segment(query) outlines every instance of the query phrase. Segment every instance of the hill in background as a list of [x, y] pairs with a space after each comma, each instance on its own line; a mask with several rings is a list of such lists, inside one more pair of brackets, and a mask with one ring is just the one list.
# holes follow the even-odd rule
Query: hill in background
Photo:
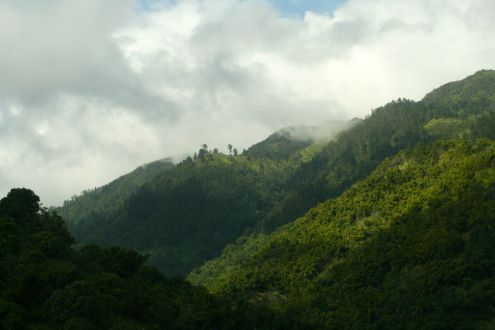
[[[185, 275], [195, 285], [205, 286], [214, 297], [221, 297], [231, 310], [248, 310], [257, 329], [439, 329], [443, 328], [492, 329], [495, 323], [494, 241], [495, 185], [495, 71], [481, 71], [463, 80], [444, 85], [417, 102], [400, 99], [375, 110], [363, 120], [357, 121], [328, 140], [315, 142], [300, 130], [304, 138], [295, 139], [291, 135], [294, 129], [280, 131], [241, 154], [225, 155], [203, 147], [195, 157], [159, 171], [135, 187], [112, 209], [96, 221], [79, 220], [82, 242], [132, 247], [151, 256], [150, 260], [168, 275]], [[76, 198], [60, 209], [60, 214], [81, 202]]]

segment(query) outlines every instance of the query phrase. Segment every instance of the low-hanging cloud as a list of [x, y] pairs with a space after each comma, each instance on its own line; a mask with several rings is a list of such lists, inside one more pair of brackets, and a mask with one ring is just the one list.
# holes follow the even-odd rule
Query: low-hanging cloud
[[266, 0], [221, 0], [148, 1], [144, 10], [141, 0], [44, 0], [40, 1], [6, 0], [0, 3], [0, 142], [0, 194], [5, 194], [12, 186], [27, 186], [35, 189], [48, 204], [58, 203], [83, 189], [100, 185], [143, 163], [167, 156], [193, 152], [202, 142], [223, 149], [229, 142], [242, 149], [285, 126], [312, 125], [330, 120], [350, 118], [367, 114], [373, 108], [397, 97], [417, 99], [433, 88], [447, 81], [459, 79], [480, 69], [495, 67], [495, 4], [492, 0], [440, 1], [349, 0], [332, 12], [324, 13], [307, 12], [302, 19], [281, 13]]

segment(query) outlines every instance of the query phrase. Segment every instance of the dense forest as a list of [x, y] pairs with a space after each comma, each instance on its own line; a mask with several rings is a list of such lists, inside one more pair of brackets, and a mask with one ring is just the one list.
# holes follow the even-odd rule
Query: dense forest
[[[301, 163], [308, 162], [318, 149], [304, 126], [280, 130], [240, 155], [232, 147], [230, 155], [219, 153], [216, 149], [210, 150], [205, 144], [194, 157], [189, 157], [175, 166], [168, 163], [156, 163], [137, 170], [101, 188], [88, 192], [65, 203], [57, 212], [65, 218], [76, 239], [84, 244], [95, 243], [106, 246], [117, 245], [135, 249], [150, 256], [150, 262], [169, 276], [185, 275], [206, 261], [219, 255], [225, 246], [260, 223], [277, 202], [281, 200], [287, 188], [287, 180]], [[350, 127], [353, 123], [340, 123], [333, 126], [317, 141], [320, 145], [337, 134], [338, 130]]]
[[[452, 329], [494, 329], [495, 319], [495, 71], [482, 71], [434, 90], [419, 101], [400, 99], [372, 111], [366, 118], [319, 128], [285, 128], [241, 153], [229, 145], [229, 155], [203, 145], [199, 151], [176, 165], [164, 160], [144, 166], [103, 187], [82, 193], [52, 211], [40, 207], [39, 198], [29, 189], [14, 189], [0, 201], [0, 320], [2, 328], [71, 329]], [[309, 134], [318, 130], [326, 134]]]
[[0, 328], [5, 329], [211, 329], [232, 328], [236, 326], [236, 318], [242, 317], [242, 312], [229, 310], [229, 303], [211, 295], [204, 288], [194, 287], [184, 280], [166, 278], [154, 268], [146, 265], [146, 258], [133, 251], [116, 247], [105, 249], [95, 246], [88, 246], [77, 250], [71, 247], [74, 242], [60, 217], [40, 207], [38, 196], [28, 189], [13, 189], [0, 203]]
[[145, 183], [150, 181], [159, 174], [175, 167], [170, 159], [165, 159], [141, 166], [130, 173], [122, 176], [115, 180], [105, 186], [85, 191], [78, 196], [72, 196], [71, 200], [66, 200], [63, 207], [58, 209], [65, 220], [71, 233], [78, 239], [85, 236], [85, 231], [89, 230], [110, 214], [121, 207], [130, 196], [140, 187]]
[[280, 226], [295, 220], [309, 209], [321, 202], [337, 196], [354, 183], [370, 174], [381, 162], [405, 148], [421, 143], [431, 143], [437, 140], [460, 138], [474, 139], [484, 137], [495, 140], [495, 71], [482, 71], [462, 81], [448, 84], [428, 94], [420, 103], [401, 99], [374, 110], [371, 115], [348, 130], [339, 135], [337, 139], [328, 143], [307, 162], [301, 164], [289, 180], [289, 188], [281, 199], [260, 222], [258, 229], [237, 239], [235, 243], [227, 246], [221, 256], [206, 263], [201, 270], [196, 270], [188, 277], [195, 283], [207, 281], [217, 276], [224, 276], [227, 270], [237, 267], [251, 254], [261, 249], [269, 234]]
[[[328, 329], [357, 328], [396, 328], [469, 328], [474, 321], [487, 326], [494, 316], [495, 270], [495, 250], [493, 224], [495, 220], [495, 142], [488, 140], [450, 140], [412, 147], [385, 161], [366, 179], [359, 182], [340, 196], [317, 206], [294, 223], [261, 240], [261, 249], [247, 258], [241, 267], [230, 269], [214, 280], [198, 279], [214, 292], [225, 292], [237, 297], [261, 300], [277, 311], [286, 328], [318, 328], [323, 325]], [[209, 275], [207, 267], [200, 276]]]

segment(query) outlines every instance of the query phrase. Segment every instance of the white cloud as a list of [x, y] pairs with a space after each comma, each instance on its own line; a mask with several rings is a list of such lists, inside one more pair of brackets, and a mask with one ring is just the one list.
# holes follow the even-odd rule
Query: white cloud
[[319, 123], [329, 119], [366, 115], [371, 109], [398, 97], [418, 99], [431, 89], [445, 82], [461, 78], [482, 68], [493, 68], [495, 63], [495, 5], [492, 0], [438, 1], [350, 0], [332, 13], [306, 13], [303, 19], [288, 18], [264, 1], [238, 0], [186, 0], [175, 2], [154, 2], [152, 11], [140, 11], [132, 0], [45, 0], [36, 2], [5, 0], [0, 3], [0, 141], [0, 193], [4, 194], [13, 186], [30, 186], [48, 203], [58, 203], [80, 190], [102, 184], [145, 162], [170, 155], [192, 152], [203, 142], [222, 148], [229, 142], [242, 150], [282, 126]]

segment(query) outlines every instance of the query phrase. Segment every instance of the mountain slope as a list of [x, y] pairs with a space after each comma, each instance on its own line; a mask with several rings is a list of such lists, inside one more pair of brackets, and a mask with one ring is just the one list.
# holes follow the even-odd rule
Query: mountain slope
[[401, 99], [374, 110], [370, 116], [343, 133], [335, 140], [325, 145], [320, 152], [309, 161], [298, 168], [289, 181], [290, 189], [262, 222], [261, 231], [269, 233], [280, 226], [290, 222], [302, 215], [311, 207], [318, 203], [337, 196], [357, 180], [365, 178], [383, 159], [393, 155], [403, 148], [421, 141], [442, 138], [446, 136], [433, 136], [423, 127], [432, 120], [440, 118], [445, 119], [454, 118], [473, 121], [468, 125], [475, 125], [480, 132], [470, 132], [474, 135], [493, 137], [494, 133], [490, 126], [495, 120], [494, 114], [495, 106], [495, 70], [482, 70], [460, 81], [449, 83], [431, 92], [420, 103]]
[[173, 168], [174, 164], [168, 159], [162, 160], [144, 165], [102, 187], [92, 190], [85, 191], [79, 196], [74, 196], [69, 200], [65, 201], [63, 206], [54, 209], [63, 217], [67, 224], [69, 229], [77, 240], [83, 239], [88, 231], [100, 221], [104, 220], [107, 216], [122, 206], [127, 198], [137, 191], [142, 185], [153, 180], [158, 175]]
[[[399, 101], [391, 103], [384, 107], [374, 111], [372, 115], [354, 127], [340, 135], [337, 140], [328, 144], [311, 162], [300, 167], [295, 174], [295, 182], [292, 186], [293, 191], [288, 193], [273, 209], [280, 211], [271, 213], [263, 220], [286, 219], [305, 208], [294, 209], [294, 205], [303, 201], [308, 205], [315, 205], [325, 196], [334, 196], [354, 181], [367, 175], [385, 155], [391, 154], [398, 149], [394, 144], [401, 140], [400, 146], [413, 145], [420, 141], [427, 142], [458, 137], [475, 138], [484, 137], [495, 138], [495, 104], [493, 96], [495, 92], [491, 87], [495, 81], [495, 71], [481, 71], [459, 82], [448, 84], [428, 94], [422, 102]], [[269, 245], [269, 234], [274, 226], [264, 233], [255, 233], [247, 237], [239, 238], [235, 244], [228, 245], [220, 257], [209, 261], [189, 275], [189, 280], [197, 284], [201, 284], [213, 289], [228, 276], [247, 263], [251, 257]], [[310, 192], [305, 194], [304, 187]], [[475, 99], [469, 95], [478, 95]], [[486, 106], [480, 107], [480, 103]]]
[[[259, 249], [263, 245], [256, 243], [279, 227], [291, 222], [319, 203], [339, 195], [357, 181], [367, 177], [380, 162], [408, 146], [421, 142], [460, 136], [488, 136], [493, 133], [489, 124], [494, 121], [492, 100], [489, 81], [495, 80], [494, 71], [482, 71], [462, 81], [444, 86], [431, 93], [421, 102], [402, 100], [395, 101], [373, 111], [371, 115], [327, 142], [315, 144], [303, 139], [295, 140], [289, 136], [295, 129], [276, 133], [239, 156], [226, 156], [202, 149], [197, 160], [188, 159], [173, 169], [155, 177], [125, 198], [119, 206], [93, 224], [94, 220], [82, 222], [78, 228], [85, 234], [78, 237], [84, 243], [96, 242], [106, 245], [118, 245], [135, 248], [151, 255], [151, 262], [169, 275], [184, 274], [206, 261], [219, 255], [224, 247], [239, 238], [239, 243], [229, 246], [219, 265], [210, 265], [207, 276], [200, 275], [201, 279], [190, 279], [200, 282], [225, 273], [225, 269], [235, 267], [242, 263], [241, 259]], [[299, 129], [299, 134], [306, 138], [308, 132]], [[467, 89], [464, 85], [475, 86]]]
[[253, 226], [279, 197], [284, 185], [283, 174], [291, 171], [290, 163], [261, 160], [250, 160], [243, 156], [228, 156], [217, 154], [195, 162], [191, 160], [178, 164], [174, 170], [166, 173], [145, 185], [127, 200], [124, 206], [94, 229], [84, 242], [93, 242], [105, 245], [117, 245], [135, 248], [150, 255], [150, 262], [169, 275], [180, 275], [186, 273], [206, 260], [216, 256], [226, 244], [242, 234], [246, 229]]
[[210, 261], [201, 268], [191, 273], [188, 278], [193, 282], [209, 286], [216, 280], [243, 264], [248, 257], [267, 245], [267, 236], [275, 229], [304, 214], [306, 210], [320, 202], [337, 196], [356, 181], [364, 178], [385, 158], [393, 155], [405, 147], [414, 145], [421, 141], [426, 142], [463, 136], [474, 138], [484, 137], [495, 138], [495, 91], [492, 87], [495, 83], [495, 71], [481, 71], [461, 81], [447, 84], [430, 93], [420, 102], [399, 100], [377, 109], [368, 117], [340, 135], [333, 141], [323, 146], [319, 152], [308, 162], [302, 164], [288, 181], [288, 190], [260, 223], [258, 230], [248, 237], [241, 238], [234, 244], [228, 246], [220, 257]]
[[495, 318], [495, 280], [494, 241], [495, 207], [495, 142], [488, 140], [475, 141], [459, 139], [411, 148], [384, 162], [365, 180], [358, 183], [336, 199], [330, 200], [309, 211], [304, 217], [274, 233], [263, 244], [263, 248], [249, 259], [242, 267], [219, 279], [210, 289], [241, 297], [260, 300], [277, 312], [288, 328], [330, 328], [376, 329], [469, 327], [474, 321], [479, 327]]
[[[252, 146], [247, 150], [246, 155], [251, 158], [272, 159], [276, 160], [287, 159], [291, 157], [303, 157], [302, 161], [307, 162], [311, 160], [311, 156], [317, 153], [323, 145], [336, 138], [340, 133], [349, 129], [360, 121], [359, 118], [347, 121], [339, 121], [335, 120], [326, 122], [318, 126], [309, 127], [303, 126], [294, 126], [284, 128], [274, 133], [264, 140]], [[312, 148], [311, 145], [317, 145], [317, 148]]]
[[301, 163], [310, 160], [318, 148], [313, 148], [313, 138], [329, 139], [339, 131], [348, 127], [353, 123], [336, 122], [323, 130], [315, 137], [308, 133], [308, 129], [303, 127], [289, 128], [277, 132], [240, 155], [224, 155], [214, 150], [200, 149], [193, 159], [189, 158], [178, 164], [155, 172], [129, 189], [127, 182], [136, 176], [136, 171], [104, 187], [74, 199], [58, 211], [68, 222], [76, 237], [82, 244], [95, 243], [106, 246], [115, 245], [133, 248], [150, 256], [150, 263], [170, 276], [186, 274], [204, 262], [219, 255], [223, 248], [250, 229], [257, 226], [276, 202], [280, 200], [287, 189], [287, 179]]
[[[286, 329], [489, 329], [495, 326], [495, 196], [495, 71], [481, 71], [461, 81], [448, 84], [430, 93], [421, 101], [397, 100], [373, 111], [371, 115], [327, 142], [312, 144], [305, 139], [294, 141], [287, 131], [278, 132], [242, 154], [229, 156], [202, 148], [198, 155], [152, 177], [123, 198], [119, 205], [84, 231], [84, 242], [133, 247], [150, 255], [151, 262], [161, 267], [168, 275], [182, 275], [223, 251], [221, 257], [208, 262], [189, 275], [190, 282], [206, 286], [225, 305], [222, 313], [249, 311], [248, 328]], [[11, 257], [0, 273], [7, 274], [17, 259]], [[85, 248], [82, 253], [97, 259], [99, 254], [90, 253], [93, 248]], [[211, 320], [209, 307], [199, 313]], [[241, 319], [234, 318], [229, 327], [238, 327]], [[200, 296], [207, 300], [214, 298], [203, 291]], [[179, 300], [189, 304], [190, 300], [179, 295]], [[193, 287], [185, 290], [186, 295], [195, 292]], [[188, 316], [197, 321], [193, 312]]]

